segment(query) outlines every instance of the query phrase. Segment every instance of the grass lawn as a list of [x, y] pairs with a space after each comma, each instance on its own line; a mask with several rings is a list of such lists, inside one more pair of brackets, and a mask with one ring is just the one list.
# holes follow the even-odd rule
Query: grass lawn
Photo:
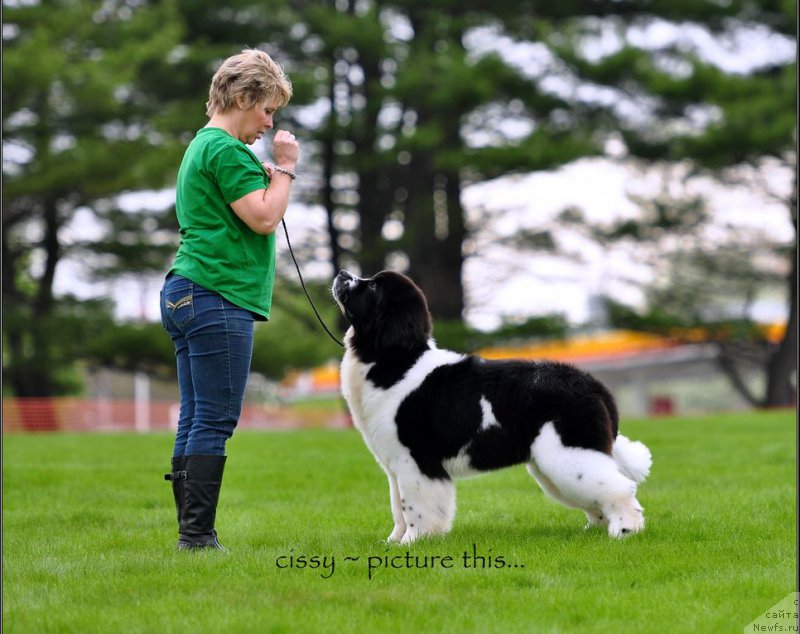
[[584, 515], [547, 500], [522, 466], [458, 484], [458, 511], [451, 535], [401, 547], [382, 543], [392, 528], [385, 477], [355, 431], [241, 432], [232, 438], [216, 528], [232, 554], [175, 552], [176, 528], [170, 485], [161, 479], [169, 464], [171, 439], [168, 435], [100, 434], [5, 435], [3, 469], [3, 629], [14, 634], [56, 632], [500, 632], [737, 632], [796, 589], [796, 428], [794, 411], [755, 414], [742, 413], [700, 418], [622, 422], [623, 434], [646, 442], [654, 455], [654, 468], [638, 497], [646, 509], [647, 530], [624, 541], [615, 541], [599, 530], [583, 531]]

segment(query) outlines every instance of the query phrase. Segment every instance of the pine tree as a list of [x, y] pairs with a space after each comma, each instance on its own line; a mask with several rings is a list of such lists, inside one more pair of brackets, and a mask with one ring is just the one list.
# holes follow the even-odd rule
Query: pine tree
[[175, 112], [162, 110], [147, 83], [169, 78], [169, 60], [179, 41], [183, 26], [171, 1], [145, 5], [79, 3], [62, 1], [4, 7], [3, 101], [4, 163], [2, 258], [4, 361], [4, 379], [19, 396], [52, 395], [71, 387], [59, 378], [62, 369], [73, 361], [58, 352], [63, 346], [57, 326], [58, 300], [52, 291], [57, 268], [64, 257], [88, 246], [84, 240], [66, 235], [82, 233], [75, 224], [79, 209], [103, 218], [114, 211], [113, 197], [122, 191], [163, 185], [172, 176], [179, 146], [173, 136]]
[[[777, 57], [755, 68], [729, 70], [703, 60], [699, 53], [677, 40], [659, 48], [632, 46], [624, 28], [621, 35], [628, 44], [599, 63], [589, 64], [576, 57], [572, 61], [588, 77], [627, 87], [628, 92], [649, 96], [649, 111], [637, 121], [622, 122], [619, 129], [630, 156], [652, 162], [690, 161], [694, 175], [708, 175], [721, 183], [748, 184], [770, 197], [779, 198], [796, 233], [789, 249], [774, 248], [773, 253], [786, 261], [787, 324], [784, 338], [776, 345], [767, 340], [753, 323], [724, 326], [727, 336], [717, 337], [720, 364], [744, 399], [757, 406], [786, 406], [796, 402], [796, 384], [797, 322], [797, 287], [796, 60]], [[782, 36], [796, 41], [796, 3], [767, 0], [727, 3], [718, 14], [696, 15], [702, 3], [677, 4], [656, 9], [649, 22], [659, 16], [682, 23], [685, 28], [702, 28], [735, 41], [746, 33], [769, 45]], [[730, 264], [733, 245], [718, 249], [717, 254], [696, 252], [685, 254], [709, 273], [728, 265], [728, 278], [750, 286], [764, 276], [752, 266], [749, 271]], [[795, 175], [789, 193], [776, 193], [763, 174], [778, 165]], [[742, 369], [754, 361], [762, 366], [766, 380], [763, 394], [754, 393], [742, 376]], [[666, 320], [675, 323], [695, 318], [701, 307], [679, 312], [680, 302], [663, 302], [650, 308], [661, 315], [655, 321], [664, 320], [663, 308], [669, 304], [673, 313]], [[672, 201], [672, 232], [688, 231], [697, 214], [679, 215], [680, 201]], [[657, 220], [644, 219], [616, 230], [648, 240], [648, 231], [657, 226]], [[671, 284], [673, 292], [691, 293], [690, 289]], [[700, 294], [692, 301], [702, 301]]]

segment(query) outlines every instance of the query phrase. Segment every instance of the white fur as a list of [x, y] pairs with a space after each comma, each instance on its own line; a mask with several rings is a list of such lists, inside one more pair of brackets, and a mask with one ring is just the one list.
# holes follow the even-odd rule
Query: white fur
[[629, 478], [638, 483], [643, 482], [649, 474], [652, 463], [652, 457], [648, 448], [642, 443], [638, 441], [633, 441], [622, 435], [618, 435], [612, 450], [612, 456], [619, 466], [620, 470]]
[[457, 479], [475, 476], [484, 474], [472, 468], [470, 462], [468, 451], [470, 445], [468, 444], [460, 450], [456, 456], [443, 461], [443, 466], [445, 470], [452, 478]]
[[[395, 469], [399, 490], [402, 513], [406, 529], [400, 540], [400, 544], [411, 544], [420, 536], [436, 534], [444, 534], [450, 531], [456, 508], [455, 486], [452, 480], [430, 479], [420, 472], [415, 461], [410, 458], [400, 458], [389, 466], [390, 470]], [[390, 537], [396, 536], [399, 531], [397, 523]]]
[[[450, 477], [456, 479], [476, 476], [485, 473], [476, 470], [471, 467], [468, 451], [470, 447], [470, 443], [463, 447], [455, 457], [444, 460], [443, 467]], [[482, 431], [486, 430], [494, 426], [499, 426], [499, 423], [494, 415], [491, 405], [485, 397], [481, 395], [480, 404], [482, 412], [482, 421], [480, 427]]]
[[531, 447], [532, 462], [528, 466], [529, 471], [548, 495], [567, 506], [584, 510], [590, 524], [606, 525], [611, 537], [619, 537], [642, 530], [644, 526], [643, 509], [636, 499], [636, 482], [622, 473], [616, 461], [611, 457], [598, 451], [564, 446], [553, 424], [546, 422]]
[[481, 426], [481, 430], [486, 430], [493, 426], [500, 426], [494, 415], [491, 405], [487, 399], [482, 396], [480, 400], [480, 404], [483, 416]]

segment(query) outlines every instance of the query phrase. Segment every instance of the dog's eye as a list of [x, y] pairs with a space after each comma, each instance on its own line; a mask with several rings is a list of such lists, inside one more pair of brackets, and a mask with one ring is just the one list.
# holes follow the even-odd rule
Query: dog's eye
[[372, 281], [368, 283], [368, 289], [373, 292], [377, 289], [377, 285], [376, 282]]

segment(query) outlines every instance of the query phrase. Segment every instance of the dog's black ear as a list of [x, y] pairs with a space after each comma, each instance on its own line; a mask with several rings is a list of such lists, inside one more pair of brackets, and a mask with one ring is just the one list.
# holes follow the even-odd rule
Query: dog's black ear
[[425, 347], [432, 334], [432, 319], [423, 293], [411, 280], [402, 276], [397, 277], [402, 277], [403, 283], [400, 287], [389, 290], [384, 299], [384, 304], [376, 324], [376, 350], [380, 351], [391, 350], [414, 350], [420, 347]]
[[420, 322], [419, 317], [412, 313], [416, 311], [402, 310], [387, 319], [381, 319], [377, 325], [376, 350], [380, 351], [393, 350], [413, 350], [426, 345], [430, 335], [430, 329], [426, 329]]

